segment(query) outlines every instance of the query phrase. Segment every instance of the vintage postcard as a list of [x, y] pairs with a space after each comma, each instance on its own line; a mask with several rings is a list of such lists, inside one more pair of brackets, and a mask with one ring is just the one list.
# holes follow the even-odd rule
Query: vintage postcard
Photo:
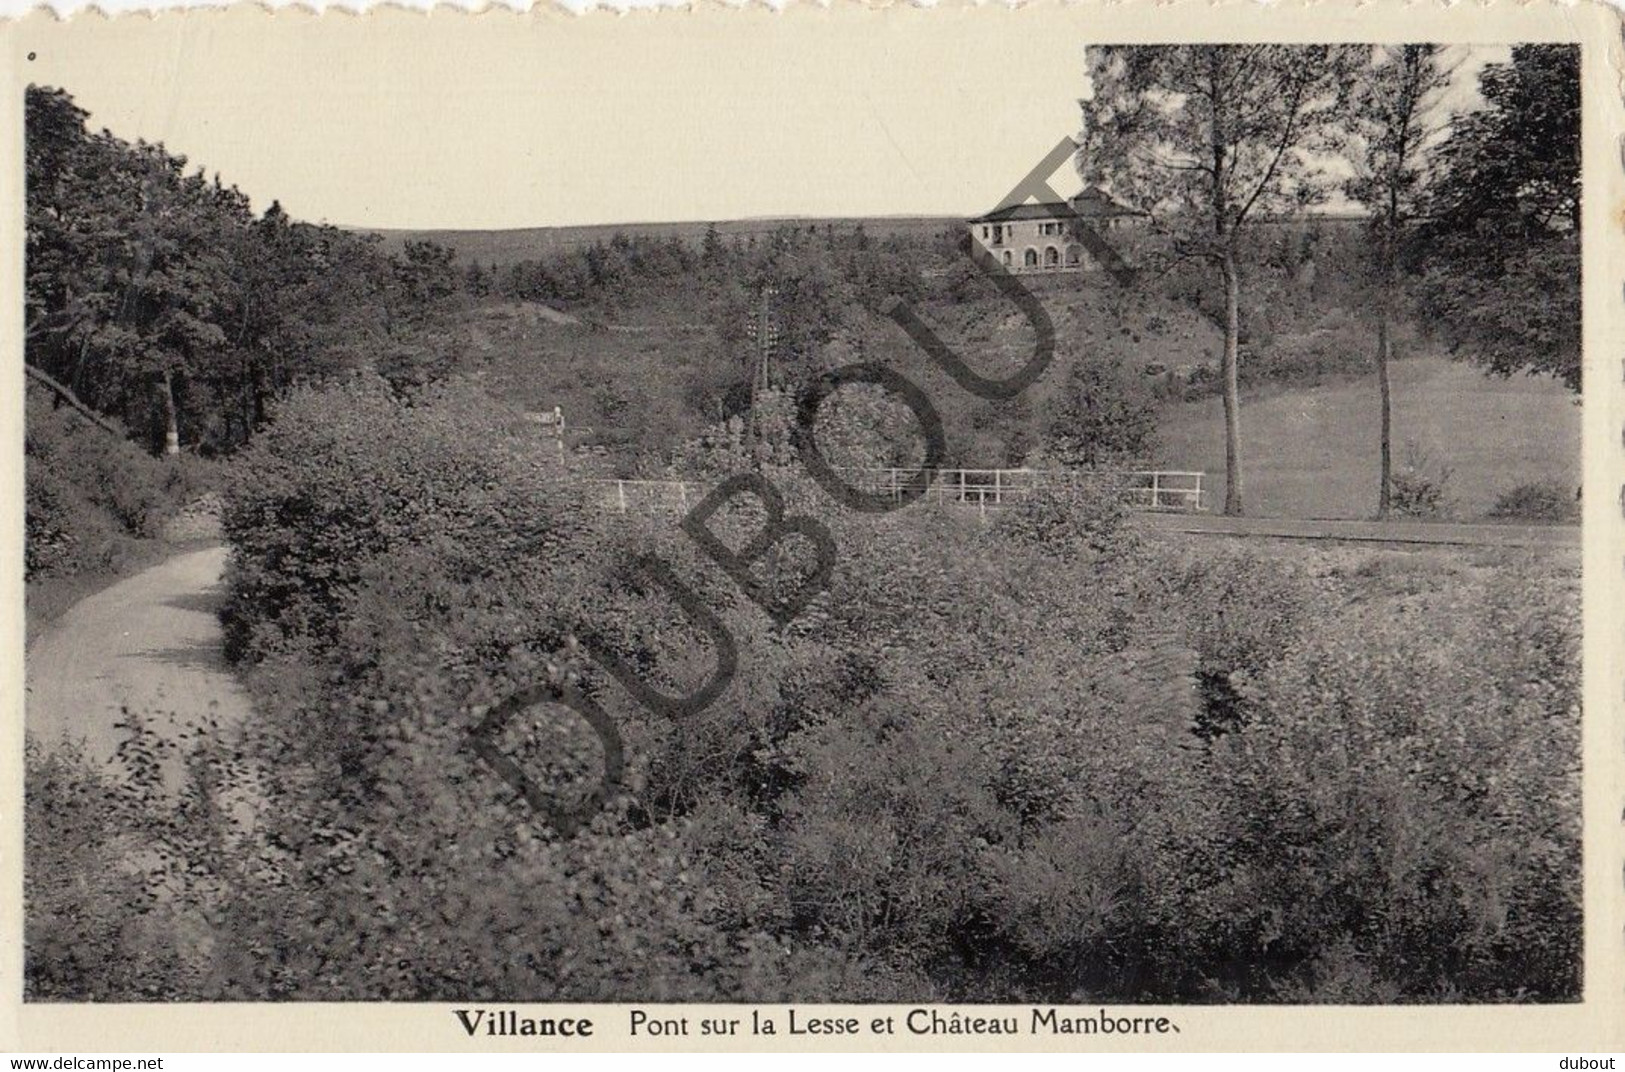
[[687, 9], [635, 15], [228, 9], [114, 17], [37, 12], [1, 25], [0, 157], [6, 536], [0, 1044], [12, 1051], [1322, 1050], [1616, 1052], [1625, 1047], [1621, 620], [1625, 171], [1620, 12], [1600, 3], [1124, 3]]

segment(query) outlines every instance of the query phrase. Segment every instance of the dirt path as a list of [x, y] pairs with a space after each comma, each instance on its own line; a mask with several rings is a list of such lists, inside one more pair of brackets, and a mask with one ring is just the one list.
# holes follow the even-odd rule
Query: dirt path
[[223, 730], [241, 723], [250, 713], [248, 697], [226, 667], [221, 651], [221, 630], [216, 615], [227, 548], [217, 546], [180, 554], [76, 603], [30, 646], [26, 659], [26, 730], [40, 745], [50, 748], [69, 738], [82, 740], [92, 760], [111, 759], [123, 735], [114, 725], [122, 720], [122, 707], [138, 713], [171, 740], [189, 727], [212, 721]]
[[1245, 517], [1235, 518], [1209, 514], [1166, 514], [1137, 514], [1137, 519], [1146, 527], [1160, 530], [1204, 534], [1399, 544], [1426, 544], [1491, 547], [1581, 547], [1581, 528], [1577, 525], [1510, 525], [1475, 523], [1278, 519]]

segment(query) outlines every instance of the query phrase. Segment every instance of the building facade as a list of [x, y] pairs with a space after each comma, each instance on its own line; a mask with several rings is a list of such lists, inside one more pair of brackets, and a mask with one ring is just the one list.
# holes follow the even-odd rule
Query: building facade
[[1116, 201], [1097, 187], [1089, 187], [1066, 202], [1036, 202], [1004, 207], [967, 222], [974, 247], [1015, 273], [1083, 271], [1098, 267], [1078, 234], [1080, 222], [1104, 237], [1111, 231], [1143, 222], [1144, 215]]

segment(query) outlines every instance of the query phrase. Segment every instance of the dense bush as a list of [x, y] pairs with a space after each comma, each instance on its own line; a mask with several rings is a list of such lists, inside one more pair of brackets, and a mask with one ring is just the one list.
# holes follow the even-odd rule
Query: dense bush
[[1313, 631], [1238, 687], [1247, 716], [1240, 730], [1215, 740], [1209, 759], [1212, 818], [1221, 834], [1187, 856], [1204, 892], [1179, 906], [1191, 934], [1222, 949], [1256, 951], [1224, 982], [1244, 995], [1278, 964], [1298, 969], [1268, 984], [1292, 999], [1342, 1001], [1551, 999], [1579, 988], [1578, 637], [1576, 596], [1515, 570], [1469, 593], [1432, 593], [1423, 598], [1351, 609], [1340, 623]]
[[28, 578], [117, 569], [135, 541], [156, 536], [169, 514], [205, 491], [214, 480], [209, 463], [194, 457], [158, 459], [90, 424], [69, 409], [55, 408], [43, 393], [28, 392], [25, 446], [25, 573]]
[[1046, 429], [1048, 445], [1056, 458], [1069, 464], [1093, 467], [1144, 461], [1153, 451], [1158, 410], [1152, 382], [1142, 373], [1083, 355], [1071, 365], [1050, 404]]
[[517, 414], [502, 414], [488, 397], [466, 383], [431, 389], [403, 403], [384, 380], [360, 374], [338, 389], [296, 391], [279, 418], [250, 450], [228, 502], [223, 524], [234, 549], [226, 623], [230, 655], [258, 659], [291, 643], [330, 644], [338, 640], [342, 611], [369, 564], [397, 560], [412, 553], [435, 557], [458, 577], [472, 580], [519, 553], [538, 553], [576, 506], [575, 493], [562, 483], [554, 465], [516, 430]]
[[[135, 968], [152, 936], [110, 927], [120, 898], [90, 895], [70, 879], [108, 845], [156, 822], [174, 859], [163, 919], [209, 918], [228, 940], [152, 969], [174, 995], [200, 998], [638, 1000], [1568, 1000], [1579, 992], [1577, 617], [1573, 579], [1541, 563], [1420, 580], [1376, 571], [1314, 575], [1257, 552], [1162, 544], [1134, 534], [1111, 497], [1083, 485], [986, 521], [951, 506], [868, 516], [837, 510], [794, 470], [766, 468], [792, 512], [817, 516], [838, 548], [829, 588], [785, 626], [775, 625], [664, 516], [608, 513], [510, 438], [499, 406], [457, 389], [400, 400], [375, 383], [294, 396], [250, 452], [227, 513], [235, 545], [233, 627], [261, 713], [237, 754], [194, 761], [195, 799], [248, 780], [268, 805], [254, 819], [197, 807], [157, 820], [78, 807], [31, 815], [31, 836], [55, 839], [49, 874], [30, 864], [30, 944], [56, 950], [82, 927], [113, 967], [31, 960], [30, 991], [57, 998], [150, 986]], [[494, 702], [541, 680], [578, 685], [616, 724], [627, 768], [603, 810], [573, 838], [556, 831], [469, 750], [468, 735]], [[555, 803], [580, 799], [602, 768], [604, 745], [575, 716], [544, 706], [515, 717], [496, 742]], [[715, 703], [673, 715], [644, 707], [588, 653], [612, 653], [653, 688], [682, 697], [714, 674], [714, 643], [636, 562], [652, 551], [722, 620], [738, 652], [738, 670]], [[807, 546], [787, 540], [755, 572], [782, 596], [810, 569]], [[32, 800], [74, 799], [80, 773], [34, 761]], [[719, 537], [739, 548], [759, 523], [761, 511], [741, 507], [712, 519]]]
[[1521, 485], [1501, 495], [1487, 514], [1493, 519], [1543, 522], [1548, 523], [1570, 523], [1580, 520], [1580, 500], [1567, 483], [1553, 479]]
[[1453, 473], [1451, 468], [1435, 460], [1427, 450], [1414, 442], [1407, 442], [1400, 463], [1390, 476], [1390, 504], [1392, 512], [1400, 517], [1435, 519], [1449, 516], [1454, 508], [1448, 487]]

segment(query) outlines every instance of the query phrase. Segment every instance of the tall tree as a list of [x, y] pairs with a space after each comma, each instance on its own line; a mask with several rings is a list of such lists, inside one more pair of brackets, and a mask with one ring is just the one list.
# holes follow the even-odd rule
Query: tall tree
[[243, 193], [195, 170], [160, 146], [87, 131], [87, 114], [60, 90], [30, 85], [26, 94], [26, 347], [28, 364], [97, 413], [115, 416], [157, 450], [176, 452], [182, 444], [226, 451], [244, 442], [265, 418], [268, 401], [298, 379], [323, 378], [347, 367], [370, 365], [399, 382], [418, 383], [443, 373], [460, 350], [452, 334], [465, 294], [449, 249], [413, 242], [398, 259], [383, 252], [377, 237], [292, 221], [276, 202], [256, 220]]
[[1458, 352], [1501, 376], [1521, 372], [1555, 374], [1576, 391], [1580, 386], [1580, 91], [1578, 46], [1565, 44], [1515, 46], [1509, 62], [1485, 66], [1478, 80], [1485, 107], [1457, 118], [1440, 150], [1443, 174], [1433, 185], [1426, 224], [1420, 229], [1419, 254], [1424, 263], [1420, 292], [1424, 321]]
[[1089, 49], [1091, 95], [1081, 102], [1084, 114], [1080, 167], [1086, 176], [1149, 214], [1154, 226], [1172, 237], [1176, 255], [1203, 259], [1217, 274], [1225, 294], [1222, 368], [1226, 461], [1225, 513], [1238, 516], [1244, 509], [1238, 370], [1242, 280], [1237, 251], [1245, 228], [1261, 216], [1290, 212], [1324, 197], [1330, 185], [1321, 153], [1334, 130], [1342, 86], [1367, 53], [1358, 47], [1265, 45], [1093, 47]]
[[1422, 44], [1378, 48], [1371, 64], [1356, 82], [1350, 111], [1349, 158], [1354, 173], [1343, 186], [1348, 198], [1365, 206], [1370, 216], [1372, 309], [1376, 322], [1375, 361], [1380, 403], [1380, 469], [1378, 517], [1389, 516], [1392, 486], [1392, 387], [1390, 369], [1393, 352], [1393, 323], [1406, 299], [1399, 261], [1407, 233], [1422, 210], [1422, 202], [1435, 175], [1434, 154], [1441, 131], [1438, 102], [1451, 77], [1437, 46]]

